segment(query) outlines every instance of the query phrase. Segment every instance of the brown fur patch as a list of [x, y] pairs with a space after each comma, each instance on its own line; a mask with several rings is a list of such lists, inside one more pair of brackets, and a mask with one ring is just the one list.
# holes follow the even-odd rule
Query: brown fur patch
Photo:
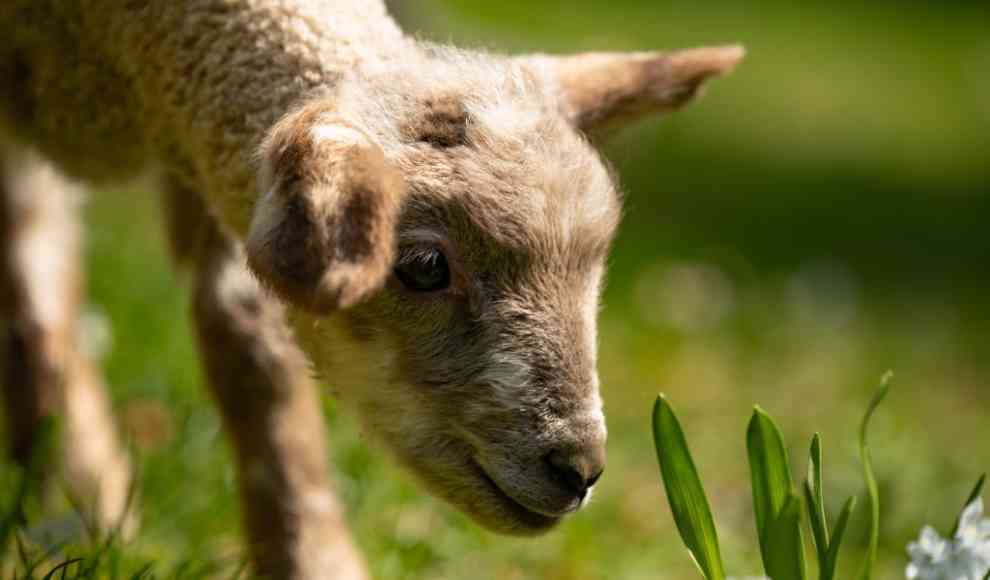
[[269, 241], [274, 269], [290, 284], [307, 287], [316, 285], [328, 262], [328, 257], [319, 251], [319, 225], [313, 222], [313, 209], [308, 207], [307, 200], [298, 198], [288, 199], [285, 207], [282, 224], [273, 233]]
[[455, 95], [428, 98], [423, 104], [423, 110], [421, 115], [408, 123], [403, 129], [403, 134], [408, 138], [415, 141], [426, 143], [438, 148], [447, 148], [466, 144], [466, 130], [468, 115], [463, 105]]

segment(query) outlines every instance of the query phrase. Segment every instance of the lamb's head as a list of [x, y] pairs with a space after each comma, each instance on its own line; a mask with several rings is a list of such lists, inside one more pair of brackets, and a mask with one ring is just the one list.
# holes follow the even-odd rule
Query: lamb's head
[[263, 151], [262, 191], [248, 243], [249, 260], [260, 277], [296, 306], [294, 325], [309, 355], [343, 404], [354, 408], [368, 432], [382, 441], [426, 486], [492, 529], [516, 534], [544, 531], [585, 503], [605, 464], [605, 427], [596, 369], [596, 317], [606, 255], [621, 213], [613, 178], [589, 138], [603, 128], [642, 113], [676, 108], [694, 94], [705, 78], [728, 69], [742, 56], [738, 49], [705, 49], [669, 55], [596, 55], [502, 59], [432, 49], [422, 62], [345, 82], [331, 98], [315, 100], [276, 126]]

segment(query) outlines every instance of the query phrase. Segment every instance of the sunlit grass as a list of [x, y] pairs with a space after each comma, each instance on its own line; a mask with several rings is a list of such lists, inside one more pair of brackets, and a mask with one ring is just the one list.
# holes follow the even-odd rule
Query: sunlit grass
[[[327, 400], [335, 483], [345, 502], [357, 538], [378, 578], [656, 578], [693, 578], [696, 571], [684, 553], [663, 502], [644, 410], [659, 389], [676, 398], [682, 419], [692, 426], [692, 444], [719, 522], [726, 565], [732, 570], [759, 570], [744, 446], [725, 432], [743, 432], [752, 400], [773, 401], [774, 416], [791, 441], [808, 440], [816, 430], [827, 434], [834, 465], [855, 465], [856, 446], [832, 434], [857, 427], [853, 419], [870, 397], [866, 385], [883, 362], [900, 369], [899, 393], [874, 425], [879, 489], [887, 510], [877, 566], [882, 573], [901, 570], [905, 547], [932, 514], [956, 511], [983, 447], [959, 442], [990, 438], [986, 401], [977, 385], [984, 371], [966, 339], [967, 326], [925, 313], [934, 308], [927, 298], [875, 305], [863, 292], [834, 292], [827, 276], [796, 273], [790, 278], [745, 279], [717, 262], [705, 262], [723, 273], [702, 277], [663, 299], [677, 316], [643, 314], [650, 301], [635, 298], [668, 279], [643, 272], [643, 281], [612, 284], [601, 326], [601, 370], [610, 431], [608, 470], [590, 506], [545, 537], [521, 540], [491, 535], [419, 490], [393, 464], [363, 442], [353, 421]], [[129, 431], [141, 466], [138, 501], [141, 524], [138, 535], [114, 549], [138, 566], [153, 562], [159, 577], [180, 565], [238, 562], [245, 555], [239, 539], [234, 473], [217, 418], [202, 388], [188, 332], [182, 285], [173, 279], [151, 216], [138, 231], [125, 226], [111, 194], [94, 198], [89, 216], [102, 231], [89, 242], [95, 281], [91, 298], [110, 318], [114, 331], [113, 348], [106, 361], [119, 417], [147, 427], [149, 412], [168, 427], [152, 433]], [[684, 319], [680, 301], [695, 299], [714, 278], [735, 305], [716, 320], [704, 312], [700, 323]], [[834, 467], [824, 477], [832, 499], [863, 493], [857, 469]], [[866, 543], [862, 508], [850, 524], [842, 566], [860, 561]], [[52, 511], [35, 510], [27, 528], [65, 520], [70, 506], [57, 501]], [[659, 271], [685, 271], [676, 262], [658, 262]], [[13, 471], [2, 468], [6, 503]], [[109, 283], [128, 279], [132, 292]], [[89, 553], [83, 537], [75, 554]], [[841, 504], [828, 504], [829, 513], [840, 513]], [[922, 504], [912, 499], [919, 495], [932, 498]], [[837, 579], [855, 571], [841, 569]]]

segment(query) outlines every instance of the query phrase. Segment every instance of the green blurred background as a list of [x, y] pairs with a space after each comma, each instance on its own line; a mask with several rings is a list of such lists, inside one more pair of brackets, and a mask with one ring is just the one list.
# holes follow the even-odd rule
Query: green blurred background
[[[759, 403], [777, 418], [792, 448], [792, 467], [803, 474], [807, 444], [815, 430], [825, 436], [827, 496], [834, 514], [845, 496], [863, 493], [853, 438], [859, 418], [882, 372], [895, 370], [895, 390], [875, 421], [873, 438], [884, 506], [880, 578], [903, 578], [904, 547], [927, 521], [946, 531], [980, 470], [990, 469], [990, 46], [990, 3], [983, 1], [768, 2], [613, 0], [609, 2], [424, 0], [394, 3], [402, 23], [431, 39], [512, 52], [663, 49], [741, 42], [749, 56], [732, 76], [715, 82], [701, 101], [675, 116], [638, 125], [610, 142], [606, 153], [618, 168], [627, 194], [627, 213], [613, 255], [600, 332], [602, 383], [610, 432], [608, 469], [589, 507], [543, 538], [521, 540], [490, 535], [414, 487], [405, 475], [362, 442], [352, 422], [328, 401], [335, 477], [360, 542], [377, 578], [523, 579], [698, 578], [678, 538], [662, 492], [647, 417], [656, 392], [666, 392], [677, 407], [712, 500], [729, 568], [737, 577], [759, 572], [743, 436], [752, 403]], [[112, 346], [105, 363], [122, 424], [135, 442], [139, 459], [142, 530], [131, 549], [166, 570], [180, 560], [239, 557], [234, 473], [215, 414], [204, 393], [187, 323], [186, 289], [169, 268], [153, 197], [108, 191], [88, 203], [91, 302], [112, 324]], [[862, 503], [840, 578], [850, 578], [865, 541]]]

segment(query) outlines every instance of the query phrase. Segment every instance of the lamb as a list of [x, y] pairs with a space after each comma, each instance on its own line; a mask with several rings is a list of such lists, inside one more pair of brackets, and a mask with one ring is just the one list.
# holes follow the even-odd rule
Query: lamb
[[96, 517], [107, 525], [122, 518], [130, 467], [114, 432], [100, 376], [74, 340], [84, 281], [79, 266], [78, 187], [149, 176], [164, 196], [164, 217], [177, 264], [193, 272], [193, 319], [206, 376], [235, 450], [247, 541], [257, 574], [278, 578], [363, 578], [367, 575], [329, 488], [316, 378], [324, 380], [338, 399], [424, 486], [492, 530], [512, 534], [540, 534], [585, 504], [604, 467], [605, 427], [596, 368], [596, 314], [606, 254], [619, 221], [620, 201], [615, 180], [594, 146], [612, 130], [646, 115], [673, 111], [691, 100], [706, 80], [730, 70], [744, 54], [738, 46], [666, 53], [501, 56], [423, 43], [403, 34], [379, 0], [7, 0], [0, 10], [0, 235], [4, 241], [0, 279], [7, 361], [4, 387], [12, 456], [26, 463], [44, 417], [64, 412], [68, 427], [63, 447], [69, 481], [98, 501]]

